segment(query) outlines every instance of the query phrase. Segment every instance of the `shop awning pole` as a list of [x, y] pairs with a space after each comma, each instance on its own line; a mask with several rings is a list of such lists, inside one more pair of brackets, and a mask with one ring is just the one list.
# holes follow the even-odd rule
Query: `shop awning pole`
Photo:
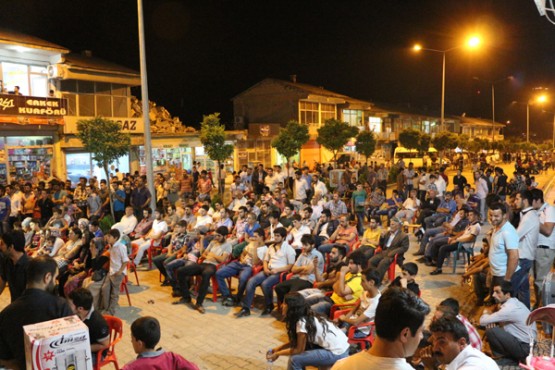
[[153, 211], [156, 209], [156, 195], [154, 185], [152, 153], [151, 132], [150, 126], [149, 111], [148, 87], [147, 80], [146, 55], [144, 35], [143, 5], [141, 0], [137, 0], [138, 8], [138, 29], [139, 35], [140, 57], [141, 90], [142, 100], [142, 106], [144, 125], [144, 142], [147, 184], [148, 188], [152, 196], [151, 199], [150, 206]]

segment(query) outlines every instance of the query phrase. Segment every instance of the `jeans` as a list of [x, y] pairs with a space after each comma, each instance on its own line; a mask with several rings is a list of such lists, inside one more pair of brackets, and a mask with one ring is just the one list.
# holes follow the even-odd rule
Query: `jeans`
[[175, 254], [171, 256], [169, 256], [165, 253], [164, 253], [153, 258], [153, 264], [159, 269], [160, 273], [164, 276], [166, 280], [169, 280], [168, 273], [167, 275], [166, 265], [176, 259]]
[[233, 261], [219, 269], [216, 273], [216, 278], [221, 295], [222, 293], [222, 298], [230, 297], [230, 292], [225, 279], [235, 276], [239, 274], [238, 292], [237, 296], [239, 300], [242, 297], [248, 281], [252, 274], [252, 267], [249, 265], [243, 264], [237, 261]]
[[529, 273], [534, 261], [526, 259], [519, 259], [519, 265], [520, 269], [513, 274], [511, 278], [511, 282], [515, 296], [518, 300], [522, 302], [530, 310], [530, 292]]
[[421, 241], [420, 244], [419, 253], [424, 253], [430, 237], [434, 236], [444, 231], [442, 227], [436, 227], [438, 228], [433, 228], [427, 229], [423, 236]]
[[[216, 271], [216, 265], [208, 263], [197, 264], [185, 265], [177, 270], [177, 276], [180, 290], [184, 299], [190, 298], [189, 285], [189, 277], [197, 275], [201, 275], [201, 282], [197, 297], [196, 304], [200, 306], [202, 305], [210, 284], [210, 280]], [[217, 292], [213, 292], [213, 294], [217, 294]]]
[[345, 351], [343, 354], [337, 355], [333, 354], [331, 351], [324, 349], [314, 349], [305, 351], [299, 354], [290, 356], [287, 370], [304, 370], [306, 366], [311, 366], [319, 368], [322, 367], [330, 367], [335, 364], [339, 360], [348, 357], [349, 351]]
[[439, 248], [444, 245], [447, 244], [449, 237], [444, 235], [440, 235], [442, 236], [437, 236], [432, 239], [428, 244], [428, 245], [425, 250], [425, 256], [433, 259], [437, 258], [439, 252]]
[[273, 306], [273, 287], [279, 283], [280, 277], [279, 273], [267, 276], [264, 271], [260, 271], [259, 273], [248, 280], [246, 287], [246, 296], [244, 297], [242, 307], [249, 310], [253, 302], [255, 293], [256, 287], [260, 285], [264, 295], [265, 301], [265, 306], [269, 307]]
[[424, 227], [427, 229], [435, 227], [441, 226], [441, 224], [447, 220], [449, 216], [448, 214], [440, 213], [436, 213], [432, 215], [425, 218], [424, 219]]
[[364, 232], [364, 225], [363, 225], [365, 214], [364, 210], [360, 211], [358, 211], [356, 212], [357, 222], [357, 228], [359, 235], [362, 235]]

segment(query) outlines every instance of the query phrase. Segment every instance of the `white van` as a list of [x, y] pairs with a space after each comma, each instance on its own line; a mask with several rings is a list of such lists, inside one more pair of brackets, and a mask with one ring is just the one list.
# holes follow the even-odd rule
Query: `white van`
[[430, 147], [424, 157], [420, 156], [418, 151], [414, 149], [409, 149], [402, 147], [397, 147], [394, 151], [393, 163], [396, 165], [401, 159], [404, 161], [406, 166], [408, 167], [409, 163], [413, 163], [414, 168], [418, 168], [423, 167], [426, 161], [426, 166], [431, 165], [431, 157], [437, 157], [437, 151], [434, 147]]

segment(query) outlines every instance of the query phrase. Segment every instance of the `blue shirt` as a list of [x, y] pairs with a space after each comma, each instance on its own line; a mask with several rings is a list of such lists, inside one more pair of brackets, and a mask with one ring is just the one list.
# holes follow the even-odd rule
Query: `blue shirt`
[[251, 227], [248, 223], [245, 228], [245, 233], [250, 237], [252, 237], [254, 235], [254, 231], [260, 228], [260, 224], [257, 222]]
[[[125, 207], [125, 206], [124, 202], [123, 202], [118, 199], [114, 197], [114, 203], [113, 201], [114, 211], [124, 211]], [[126, 198], [125, 190], [119, 189], [114, 192], [121, 198], [124, 199]]]
[[[517, 232], [510, 222], [506, 221], [504, 225], [498, 230], [492, 234], [491, 240], [491, 244], [488, 257], [489, 258], [492, 276], [500, 276], [504, 277], [506, 273], [508, 258], [508, 250], [514, 249], [518, 251], [519, 243], [519, 237]], [[518, 265], [515, 271], [519, 269]]]
[[8, 211], [11, 205], [11, 202], [9, 197], [5, 196], [0, 198], [0, 220], [5, 220], [8, 215]]

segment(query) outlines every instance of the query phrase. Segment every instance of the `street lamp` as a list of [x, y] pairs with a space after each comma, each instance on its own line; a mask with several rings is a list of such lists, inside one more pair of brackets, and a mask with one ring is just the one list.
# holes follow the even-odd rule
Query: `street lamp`
[[529, 143], [529, 139], [530, 117], [530, 105], [538, 104], [542, 104], [546, 102], [547, 102], [548, 98], [546, 94], [542, 94], [535, 97], [536, 98], [529, 99], [526, 103], [522, 102], [514, 101], [511, 103], [516, 104], [521, 104], [526, 105], [526, 142]]
[[424, 51], [428, 51], [442, 54], [442, 82], [441, 105], [441, 113], [440, 126], [441, 130], [445, 130], [445, 118], [444, 114], [445, 102], [445, 92], [446, 58], [446, 54], [451, 51], [465, 47], [470, 49], [474, 49], [478, 47], [481, 43], [481, 39], [477, 36], [473, 36], [468, 39], [466, 43], [455, 47], [443, 50], [440, 50], [421, 47], [423, 46], [419, 44], [415, 44], [412, 49], [416, 52]]
[[495, 84], [498, 83], [508, 80], [512, 80], [514, 76], [510, 76], [512, 75], [504, 77], [504, 78], [492, 81], [488, 80], [481, 79], [477, 77], [473, 77], [474, 80], [482, 82], [485, 82], [491, 85], [492, 107], [492, 144], [495, 140]]

